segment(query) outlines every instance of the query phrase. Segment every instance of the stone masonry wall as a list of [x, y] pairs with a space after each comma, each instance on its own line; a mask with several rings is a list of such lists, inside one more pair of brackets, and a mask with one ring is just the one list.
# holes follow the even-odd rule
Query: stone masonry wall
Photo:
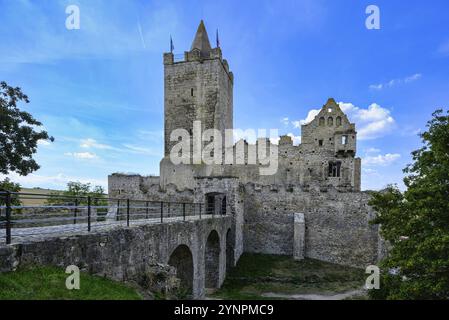
[[364, 267], [378, 261], [378, 245], [379, 239], [377, 226], [370, 225], [369, 221], [374, 217], [372, 209], [367, 205], [369, 195], [359, 192], [353, 193], [349, 192], [341, 193], [335, 189], [331, 189], [327, 192], [321, 192], [315, 189], [305, 193], [300, 187], [294, 186], [287, 189], [281, 186], [267, 186], [258, 188], [250, 184], [246, 186], [244, 226], [244, 251], [252, 252], [293, 255], [294, 229], [294, 213], [305, 213], [305, 257], [349, 266]]
[[33, 264], [58, 266], [65, 268], [70, 265], [77, 265], [80, 269], [93, 274], [103, 276], [119, 281], [135, 280], [142, 272], [146, 272], [158, 263], [167, 264], [172, 253], [180, 245], [185, 245], [191, 250], [193, 261], [193, 294], [196, 298], [204, 296], [204, 253], [207, 236], [214, 230], [218, 232], [220, 244], [219, 285], [224, 281], [226, 269], [226, 232], [231, 228], [232, 218], [229, 216], [220, 218], [139, 226], [127, 228], [117, 228], [112, 230], [81, 235], [51, 238], [40, 241], [33, 241], [5, 246], [0, 246], [0, 272], [12, 271], [21, 266]]
[[178, 190], [176, 186], [172, 185], [168, 185], [165, 190], [162, 190], [159, 183], [159, 177], [151, 177], [153, 176], [146, 177], [138, 175], [113, 174], [108, 177], [108, 197], [124, 199], [129, 198], [139, 200], [141, 200], [175, 202], [193, 202], [194, 198], [193, 187], [182, 191]]

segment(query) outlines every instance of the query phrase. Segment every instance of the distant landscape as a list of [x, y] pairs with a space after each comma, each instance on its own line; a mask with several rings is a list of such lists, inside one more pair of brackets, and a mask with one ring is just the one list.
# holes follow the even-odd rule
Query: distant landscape
[[38, 188], [21, 188], [21, 193], [26, 193], [42, 195], [42, 198], [38, 198], [38, 197], [30, 199], [25, 197], [21, 197], [20, 199], [22, 203], [24, 206], [31, 205], [45, 205], [46, 203], [47, 197], [44, 197], [49, 194], [62, 192], [61, 190], [57, 190]]

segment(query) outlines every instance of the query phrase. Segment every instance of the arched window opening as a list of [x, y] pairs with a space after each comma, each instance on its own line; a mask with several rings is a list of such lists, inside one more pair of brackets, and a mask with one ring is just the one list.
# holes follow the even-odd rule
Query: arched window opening
[[342, 118], [340, 116], [336, 118], [336, 126], [341, 126], [342, 122]]

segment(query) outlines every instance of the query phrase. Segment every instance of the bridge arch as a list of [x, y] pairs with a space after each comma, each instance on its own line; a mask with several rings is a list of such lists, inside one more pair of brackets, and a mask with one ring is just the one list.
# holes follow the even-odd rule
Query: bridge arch
[[220, 239], [217, 230], [212, 230], [207, 238], [206, 242], [205, 251], [205, 288], [209, 289], [219, 288], [220, 270]]
[[190, 249], [187, 245], [181, 244], [174, 250], [170, 256], [168, 263], [171, 266], [176, 268], [176, 272], [177, 278], [179, 278], [181, 282], [181, 289], [185, 291], [189, 296], [193, 296], [194, 270], [194, 266], [192, 253]]

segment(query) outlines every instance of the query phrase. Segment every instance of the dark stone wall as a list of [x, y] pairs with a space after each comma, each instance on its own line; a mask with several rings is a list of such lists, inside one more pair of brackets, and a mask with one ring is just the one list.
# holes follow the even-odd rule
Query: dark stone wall
[[226, 267], [226, 234], [231, 227], [233, 219], [231, 216], [224, 216], [219, 218], [138, 226], [127, 228], [118, 228], [107, 231], [67, 237], [56, 237], [43, 240], [5, 246], [0, 246], [0, 272], [12, 271], [21, 266], [28, 265], [52, 265], [65, 268], [70, 265], [75, 265], [87, 272], [120, 281], [134, 280], [142, 274], [149, 271], [155, 264], [168, 264], [172, 254], [180, 245], [187, 246], [192, 254], [193, 264], [193, 296], [196, 298], [204, 296], [205, 282], [205, 248], [206, 238], [214, 229], [219, 236], [219, 251], [220, 255], [218, 272], [219, 286], [224, 282]]
[[276, 188], [266, 187], [255, 189], [251, 185], [247, 185], [246, 190], [244, 216], [244, 251], [252, 252], [293, 255], [294, 229], [294, 213], [305, 213], [305, 257], [321, 260], [348, 266], [365, 267], [376, 262], [378, 258], [378, 246], [379, 242], [378, 227], [368, 223], [374, 216], [374, 212], [367, 204], [369, 200], [369, 194], [357, 192], [339, 192], [333, 188], [326, 192], [321, 192], [314, 190], [307, 192], [302, 191], [300, 187], [293, 187], [286, 189], [280, 186]]

